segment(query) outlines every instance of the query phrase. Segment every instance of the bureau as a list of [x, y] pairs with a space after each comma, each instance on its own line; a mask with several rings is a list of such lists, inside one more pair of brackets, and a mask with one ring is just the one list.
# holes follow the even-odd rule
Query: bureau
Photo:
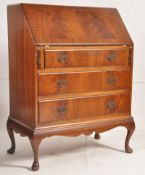
[[49, 5], [21, 4], [8, 6], [8, 26], [10, 87], [10, 115], [7, 122], [7, 128], [11, 143], [11, 147], [8, 151], [9, 155], [15, 152], [15, 146], [14, 131], [22, 136], [27, 136], [30, 141], [34, 155], [34, 161], [32, 165], [32, 171], [39, 170], [38, 151], [40, 143], [44, 138], [56, 135], [65, 136], [77, 136], [81, 134], [89, 135], [95, 132], [95, 139], [100, 139], [100, 133], [116, 127], [121, 126], [127, 128], [127, 135], [125, 141], [125, 151], [130, 154], [132, 150], [129, 145], [129, 141], [135, 128], [135, 124], [131, 114], [132, 77], [133, 59], [133, 43], [117, 10], [112, 8], [77, 7], [73, 7]]

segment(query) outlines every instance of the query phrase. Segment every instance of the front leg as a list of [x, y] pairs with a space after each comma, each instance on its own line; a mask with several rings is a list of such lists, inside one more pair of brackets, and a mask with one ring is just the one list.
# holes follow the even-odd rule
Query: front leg
[[7, 150], [8, 155], [9, 154], [13, 154], [15, 151], [15, 141], [13, 128], [12, 128], [10, 120], [8, 118], [7, 125], [7, 130], [11, 141], [11, 145], [10, 149]]
[[38, 156], [39, 146], [42, 139], [40, 138], [33, 137], [35, 138], [33, 138], [29, 137], [29, 138], [32, 148], [34, 156], [34, 160], [32, 165], [32, 169], [31, 167], [32, 171], [36, 171], [39, 170], [39, 163]]
[[101, 138], [100, 134], [96, 132], [94, 138], [94, 139], [99, 140]]
[[130, 139], [135, 129], [135, 124], [133, 120], [127, 127], [126, 125], [127, 130], [127, 134], [125, 142], [125, 149], [126, 153], [131, 153], [134, 151], [130, 148], [129, 143]]

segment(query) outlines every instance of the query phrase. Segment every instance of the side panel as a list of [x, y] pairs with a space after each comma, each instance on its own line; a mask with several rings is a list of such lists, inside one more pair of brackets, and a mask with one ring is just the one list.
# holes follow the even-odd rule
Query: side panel
[[25, 125], [29, 127], [33, 127], [35, 124], [35, 117], [36, 111], [35, 107], [36, 107], [35, 101], [36, 97], [36, 86], [35, 82], [36, 78], [36, 50], [33, 39], [32, 38], [31, 33], [23, 12], [21, 5], [11, 5], [13, 6], [8, 6], [8, 29], [9, 51], [9, 67], [10, 73], [9, 71], [10, 85], [10, 117]]

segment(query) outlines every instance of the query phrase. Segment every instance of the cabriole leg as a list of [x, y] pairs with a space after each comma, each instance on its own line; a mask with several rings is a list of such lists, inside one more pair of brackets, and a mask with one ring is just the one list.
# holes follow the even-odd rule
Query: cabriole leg
[[98, 140], [101, 138], [99, 133], [96, 132], [94, 137], [97, 141]]
[[127, 129], [127, 134], [125, 142], [125, 149], [126, 153], [131, 153], [134, 151], [130, 148], [129, 143], [130, 139], [133, 134], [133, 133], [135, 129], [135, 124], [133, 120], [132, 123], [131, 123], [126, 127]]
[[11, 145], [10, 149], [7, 150], [8, 155], [9, 154], [13, 154], [15, 151], [15, 141], [13, 128], [12, 128], [10, 120], [8, 118], [7, 125], [7, 130], [11, 141]]
[[36, 137], [33, 138], [29, 137], [29, 138], [32, 148], [34, 156], [34, 160], [32, 166], [32, 171], [36, 171], [39, 170], [39, 164], [38, 155], [39, 147], [41, 140], [41, 138], [34, 138]]

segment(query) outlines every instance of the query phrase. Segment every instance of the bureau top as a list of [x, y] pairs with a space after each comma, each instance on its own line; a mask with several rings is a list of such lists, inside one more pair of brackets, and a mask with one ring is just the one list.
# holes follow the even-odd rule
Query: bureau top
[[[25, 4], [19, 4], [20, 9], [23, 11], [27, 21], [30, 28], [30, 31], [34, 40], [36, 45], [60, 45], [58, 46], [65, 45], [114, 45], [131, 44], [132, 42], [130, 37], [117, 10], [116, 9], [108, 8], [83, 7], [75, 7], [63, 6], [47, 5]], [[10, 8], [15, 5], [7, 7]]]

